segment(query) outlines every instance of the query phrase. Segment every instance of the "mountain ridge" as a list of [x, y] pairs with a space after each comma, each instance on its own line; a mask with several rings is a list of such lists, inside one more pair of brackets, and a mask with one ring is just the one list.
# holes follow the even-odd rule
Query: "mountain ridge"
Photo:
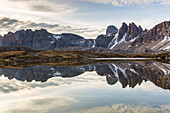
[[118, 29], [113, 25], [108, 26], [106, 30], [106, 34], [99, 35], [96, 39], [85, 39], [85, 38], [75, 34], [70, 33], [54, 34], [50, 33], [45, 29], [38, 30], [32, 31], [31, 29], [16, 31], [15, 33], [11, 32], [9, 32], [3, 36], [0, 36], [0, 46], [9, 47], [28, 47], [34, 49], [55, 50], [59, 50], [63, 49], [70, 50], [87, 50], [92, 49], [93, 51], [93, 48], [99, 49], [103, 48], [103, 50], [108, 51], [119, 51], [140, 52], [144, 52], [145, 50], [150, 51], [169, 51], [170, 49], [170, 21], [165, 21], [159, 24], [158, 24], [151, 29], [149, 30], [143, 30], [143, 29], [140, 25], [138, 26], [133, 22], [128, 25], [124, 22], [123, 22], [121, 27]]

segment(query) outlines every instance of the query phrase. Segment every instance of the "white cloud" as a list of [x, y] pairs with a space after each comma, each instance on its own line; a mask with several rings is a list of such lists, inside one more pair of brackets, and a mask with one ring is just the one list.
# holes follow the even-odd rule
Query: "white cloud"
[[[14, 94], [19, 95], [19, 93], [22, 94], [26, 94], [22, 92], [30, 92], [35, 89], [50, 88], [54, 87], [55, 88], [72, 84], [79, 83], [93, 83], [97, 81], [98, 83], [105, 82], [105, 77], [101, 76], [97, 76], [99, 75], [95, 72], [86, 72], [78, 76], [73, 78], [69, 78], [55, 77], [48, 79], [48, 81], [42, 83], [34, 80], [31, 82], [24, 82], [14, 79], [10, 80], [6, 77], [4, 75], [0, 76], [0, 98], [2, 94]], [[82, 86], [81, 87], [82, 89]]]
[[169, 5], [170, 3], [170, 1], [168, 0], [83, 0], [86, 1], [90, 1], [96, 3], [111, 4], [114, 6], [122, 6], [129, 5], [133, 5], [138, 4], [136, 5], [150, 4], [152, 3], [163, 4]]
[[[119, 104], [114, 104], [111, 106], [107, 106], [97, 107], [89, 109], [88, 109], [77, 111], [75, 112], [84, 113], [114, 113], [112, 112], [119, 113], [141, 113], [141, 110], [143, 113], [156, 112], [154, 113], [161, 112], [169, 112], [170, 110], [169, 105], [157, 105], [158, 107], [144, 105], [140, 106], [142, 105], [135, 105]], [[71, 113], [73, 113], [72, 111]]]
[[13, 32], [23, 29], [31, 29], [33, 30], [38, 29], [42, 29], [40, 28], [46, 29], [50, 32], [55, 34], [66, 33], [72, 33], [83, 36], [83, 37], [88, 38], [93, 38], [93, 39], [97, 37], [100, 34], [105, 32], [105, 30], [104, 29], [94, 28], [83, 28], [68, 26], [63, 26], [58, 24], [44, 23], [39, 23], [28, 21], [22, 21], [15, 19], [14, 19], [3, 17], [4, 18], [0, 18], [0, 34], [2, 35], [8, 33], [9, 31]]
[[[36, 96], [33, 94], [30, 95], [32, 96], [28, 95], [23, 97], [21, 96], [15, 96], [10, 100], [8, 100], [8, 99], [0, 103], [0, 112], [3, 113], [35, 113], [44, 113], [48, 111], [49, 111], [54, 108], [56, 109], [62, 107], [67, 107], [72, 105], [78, 103], [78, 102], [79, 101], [74, 98], [66, 96], [53, 96], [44, 94], [40, 94], [37, 96]], [[36, 92], [31, 92], [34, 93], [38, 93]], [[11, 98], [11, 95], [10, 96]]]
[[35, 12], [44, 12], [61, 14], [65, 13], [63, 14], [71, 13], [77, 10], [77, 8], [70, 6], [66, 4], [62, 4], [57, 2], [59, 1], [51, 2], [47, 0], [3, 0], [2, 3], [2, 7], [7, 8], [7, 6], [10, 8], [6, 10], [13, 9], [20, 11]]

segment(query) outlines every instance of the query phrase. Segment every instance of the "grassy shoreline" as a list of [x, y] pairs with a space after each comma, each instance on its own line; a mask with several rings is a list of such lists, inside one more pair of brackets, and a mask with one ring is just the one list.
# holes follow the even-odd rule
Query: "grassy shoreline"
[[[157, 60], [163, 62], [162, 56], [165, 56], [170, 54], [170, 52], [166, 52], [158, 54], [145, 53], [137, 54], [125, 54], [127, 55], [108, 53], [95, 53], [87, 51], [73, 50], [57, 50], [53, 51], [45, 50], [29, 50], [27, 51], [14, 51], [0, 52], [0, 67], [15, 67], [20, 66], [22, 67], [34, 65], [47, 65], [52, 66], [56, 65], [57, 66], [62, 65], [60, 66], [67, 65], [72, 65], [72, 66], [76, 65], [80, 65], [93, 63], [98, 62], [104, 62], [107, 60], [100, 60], [90, 59], [93, 58], [154, 58], [154, 59], [144, 59], [147, 60], [155, 60], [156, 57], [157, 58], [161, 58]], [[109, 60], [112, 61], [114, 60]], [[169, 64], [169, 59], [168, 62]]]

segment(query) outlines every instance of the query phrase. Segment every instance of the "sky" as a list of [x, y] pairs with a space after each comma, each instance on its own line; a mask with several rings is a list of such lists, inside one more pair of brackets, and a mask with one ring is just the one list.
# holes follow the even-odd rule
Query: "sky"
[[25, 29], [39, 29], [43, 28], [48, 30], [49, 32], [57, 34], [62, 33], [74, 33], [82, 36], [86, 38], [95, 38], [101, 34], [105, 34], [105, 31], [108, 25], [115, 25], [119, 30], [123, 21], [128, 24], [132, 22], [136, 23], [136, 25], [140, 25], [144, 28], [149, 29], [160, 23], [164, 21], [170, 21], [170, 0], [0, 0], [0, 34], [3, 35], [10, 31], [14, 32], [18, 30]]

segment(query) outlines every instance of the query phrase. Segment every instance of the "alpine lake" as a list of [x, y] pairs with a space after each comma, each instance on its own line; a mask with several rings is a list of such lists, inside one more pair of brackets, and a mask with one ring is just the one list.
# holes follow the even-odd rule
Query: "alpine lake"
[[161, 62], [153, 61], [144, 61], [120, 60], [116, 59], [111, 62], [97, 62], [92, 64], [72, 66], [49, 66], [35, 65], [26, 67], [18, 68], [1, 68], [0, 71], [0, 113], [170, 113], [170, 64]]

